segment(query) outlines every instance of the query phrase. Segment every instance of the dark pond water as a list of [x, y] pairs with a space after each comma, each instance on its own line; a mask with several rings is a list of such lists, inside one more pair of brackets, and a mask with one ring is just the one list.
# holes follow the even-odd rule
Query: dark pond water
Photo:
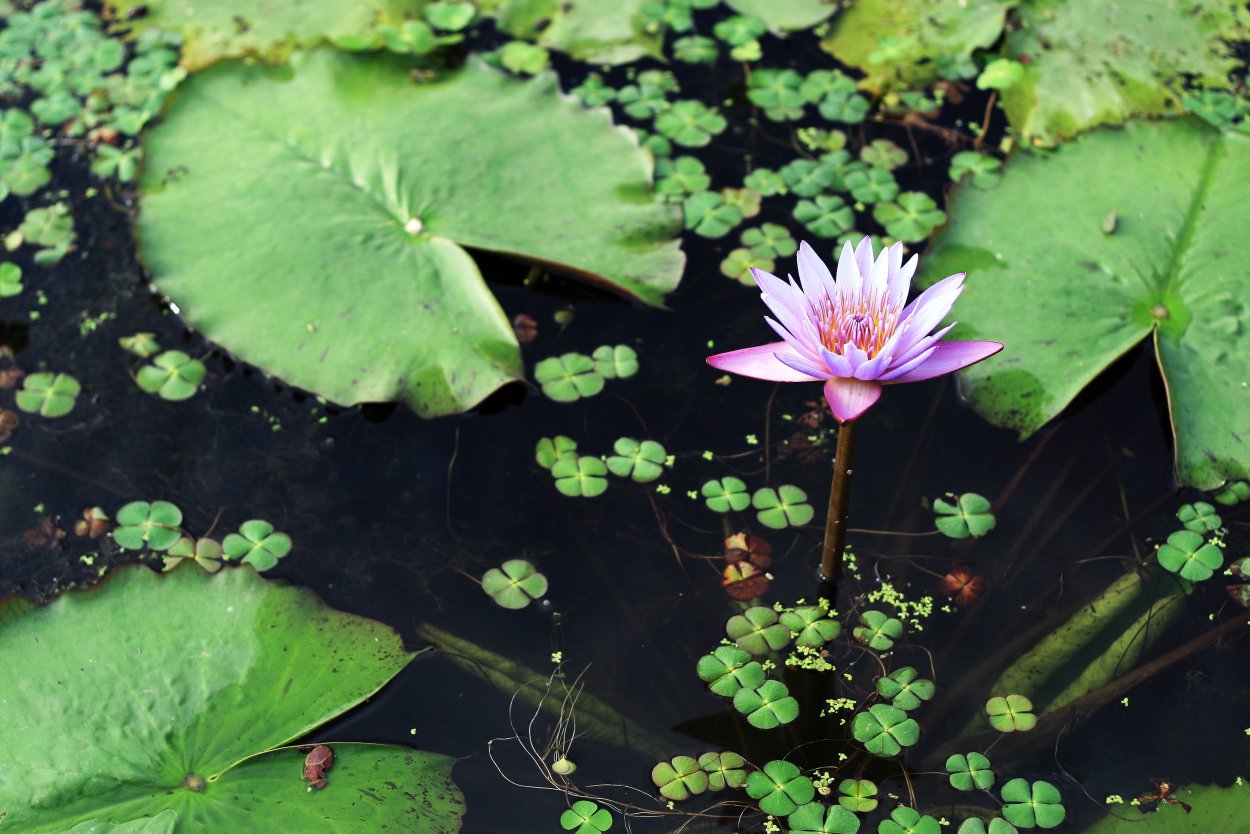
[[[418, 627], [427, 622], [547, 675], [561, 651], [566, 675], [646, 729], [672, 755], [730, 746], [760, 762], [790, 752], [801, 764], [837, 766], [845, 732], [833, 718], [766, 735], [745, 729], [694, 675], [695, 661], [721, 639], [725, 619], [737, 610], [719, 584], [723, 532], [718, 517], [687, 495], [709, 478], [738, 473], [753, 486], [797, 483], [819, 509], [813, 527], [779, 532], [761, 530], [749, 513], [738, 519], [776, 548], [769, 602], [814, 597], [831, 448], [800, 457], [785, 447], [820, 388], [736, 380], [721, 386], [703, 356], [768, 338], [757, 294], [720, 276], [717, 265], [734, 243], [687, 236], [689, 270], [665, 312], [631, 306], [553, 280], [538, 292], [519, 288], [526, 268], [498, 258], [481, 261], [507, 312], [536, 318], [539, 338], [524, 348], [527, 361], [618, 342], [636, 347], [642, 371], [590, 400], [562, 406], [534, 391], [510, 390], [467, 417], [423, 422], [401, 407], [331, 408], [224, 357], [150, 293], [135, 255], [124, 193], [84, 194], [81, 161], [65, 158], [57, 171], [74, 204], [79, 251], [37, 282], [47, 303], [28, 293], [0, 308], [0, 332], [21, 368], [69, 371], [83, 383], [84, 395], [66, 420], [24, 422], [0, 468], [0, 592], [43, 597], [128, 558], [105, 547], [85, 565], [83, 540], [33, 547], [24, 534], [49, 515], [66, 528], [88, 507], [162, 498], [182, 507], [189, 530], [220, 535], [248, 517], [265, 517], [293, 536], [297, 548], [272, 574], [313, 588], [333, 606], [383, 620], [419, 646]], [[891, 388], [860, 425], [850, 540], [863, 571], [842, 587], [841, 611], [886, 579], [913, 598], [937, 594], [938, 577], [956, 563], [984, 573], [991, 590], [978, 608], [937, 612], [898, 654], [925, 669], [931, 656], [939, 692], [911, 768], [955, 733], [985, 698], [986, 660], [1015, 638], [1050, 626], [1142, 558], [1175, 527], [1173, 512], [1186, 499], [1173, 485], [1166, 409], [1152, 358], [1140, 349], [1121, 362], [1065, 418], [1024, 443], [964, 408], [950, 379]], [[1153, 776], [1191, 783], [1227, 779], [1250, 751], [1238, 718], [1250, 705], [1244, 644], [1226, 640], [1187, 656], [1080, 724], [997, 766], [1062, 786], [1076, 822], [1098, 817], [1106, 795], [1147, 793]], [[433, 654], [421, 657], [369, 705], [318, 734], [321, 739], [393, 741], [462, 757], [455, 774], [468, 798], [465, 831], [551, 832], [566, 803], [515, 743], [486, 742], [528, 732], [543, 751], [555, 722], [520, 702], [461, 667]], [[588, 453], [606, 453], [620, 435], [657, 438], [676, 456], [666, 494], [618, 480], [597, 500], [563, 498], [532, 457], [537, 439], [568, 434]], [[205, 358], [211, 372], [203, 391], [187, 403], [167, 403], [142, 393], [130, 378], [138, 363], [117, 347], [118, 337], [153, 330], [161, 343]], [[648, 773], [658, 754], [580, 739], [571, 749], [579, 783], [651, 809]], [[796, 153], [788, 128], [747, 120], [740, 107], [732, 128], [716, 143], [715, 186], [740, 184], [745, 162], [775, 166]], [[550, 606], [505, 612], [468, 579], [513, 556], [531, 559], [551, 579]], [[925, 533], [933, 529], [928, 501], [947, 492], [979, 491], [995, 501], [999, 526], [985, 539], [968, 544]], [[906, 187], [940, 191], [951, 149], [934, 132], [867, 123], [853, 142], [884, 136], [921, 153], [898, 175]], [[1209, 582], [1145, 656], [1157, 658], [1237, 612]], [[741, 69], [724, 64], [683, 73], [683, 88], [711, 103], [741, 94]], [[769, 63], [812, 68], [830, 63], [809, 41], [769, 42]], [[851, 761], [845, 775], [864, 774], [905, 796], [905, 783], [879, 764]], [[940, 777], [913, 779], [920, 805], [951, 801]], [[837, 659], [856, 679], [828, 697], [859, 692], [874, 670], [850, 655]], [[1246, 511], [1225, 512], [1231, 554], [1246, 543]], [[986, 101], [974, 99], [943, 114], [943, 122], [979, 117]], [[675, 817], [633, 823], [637, 831], [672, 831], [682, 820]], [[770, 214], [758, 219], [792, 225], [787, 209]], [[552, 317], [571, 308], [574, 320], [563, 328]], [[708, 830], [738, 830], [728, 815]], [[10, 200], [1, 221], [21, 216]]]

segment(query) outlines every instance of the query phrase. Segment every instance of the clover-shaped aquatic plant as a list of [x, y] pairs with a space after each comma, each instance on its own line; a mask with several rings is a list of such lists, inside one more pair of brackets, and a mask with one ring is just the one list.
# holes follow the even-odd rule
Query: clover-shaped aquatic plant
[[1010, 695], [992, 697], [985, 703], [985, 710], [992, 727], [1000, 732], [1006, 733], [1018, 731], [1028, 731], [1036, 727], [1037, 719], [1033, 712], [1033, 705], [1030, 699], [1020, 694], [1008, 694]]
[[857, 202], [870, 204], [893, 199], [898, 196], [899, 187], [893, 174], [885, 168], [873, 167], [847, 172], [844, 178], [845, 185]]
[[974, 817], [965, 820], [957, 830], [956, 834], [1018, 834], [1018, 829], [1001, 817], [994, 817], [989, 820], [988, 827], [986, 822], [979, 818]]
[[995, 527], [996, 520], [991, 511], [991, 503], [981, 495], [974, 493], [965, 493], [956, 497], [948, 493], [954, 502], [949, 502], [940, 498], [934, 500], [933, 505], [936, 515], [935, 522], [936, 528], [949, 537], [959, 539], [983, 536]]
[[797, 766], [785, 760], [774, 760], [767, 763], [762, 770], [752, 772], [747, 778], [745, 788], [748, 795], [757, 801], [758, 806], [764, 813], [779, 817], [793, 813], [798, 807], [812, 801], [815, 796], [815, 787], [811, 779], [803, 775]]
[[1187, 530], [1197, 533], [1205, 533], [1217, 531], [1222, 525], [1222, 519], [1215, 510], [1214, 506], [1206, 502], [1198, 501], [1182, 505], [1178, 510], [1176, 515]]
[[860, 821], [853, 813], [840, 805], [826, 806], [819, 802], [810, 802], [799, 807], [787, 817], [787, 826], [790, 834], [856, 834], [860, 826]]
[[550, 470], [558, 460], [567, 458], [577, 460], [576, 452], [578, 445], [576, 441], [566, 436], [560, 435], [553, 438], [542, 437], [537, 443], [535, 449], [535, 461], [544, 468]]
[[922, 192], [904, 192], [894, 201], [877, 203], [873, 212], [873, 218], [884, 227], [889, 235], [899, 240], [910, 242], [919, 242], [925, 240], [934, 229], [946, 221], [946, 215], [928, 195]]
[[940, 834], [941, 826], [938, 820], [928, 815], [923, 815], [914, 809], [906, 806], [900, 806], [892, 811], [889, 819], [881, 821], [878, 828], [879, 834]]
[[776, 268], [773, 259], [758, 255], [748, 248], [737, 248], [730, 251], [720, 263], [720, 272], [727, 277], [736, 280], [746, 286], [754, 286], [754, 281], [750, 269], [755, 268], [770, 271]]
[[971, 752], [967, 754], [952, 754], [945, 763], [951, 786], [960, 791], [985, 790], [992, 786], [996, 778], [990, 767], [990, 760], [979, 752]]
[[17, 264], [10, 262], [2, 262], [0, 266], [0, 297], [10, 297], [20, 294], [23, 288], [21, 267]]
[[1169, 535], [1167, 542], [1158, 548], [1156, 556], [1161, 567], [1190, 581], [1197, 582], [1210, 578], [1223, 564], [1223, 553], [1218, 545], [1205, 541], [1202, 535], [1191, 530], [1180, 530]]
[[707, 190], [711, 184], [711, 180], [702, 161], [690, 156], [681, 156], [674, 159], [657, 161], [655, 174], [657, 178], [655, 192], [657, 196], [668, 201], [677, 201], [691, 194]]
[[592, 456], [581, 456], [576, 458], [561, 458], [552, 465], [551, 471], [556, 489], [563, 494], [570, 497], [595, 497], [607, 490], [608, 482], [606, 478], [608, 468], [604, 461]]
[[723, 194], [718, 192], [702, 191], [691, 195], [682, 202], [684, 226], [700, 236], [716, 240], [726, 235], [744, 220], [741, 209], [727, 202]]
[[997, 158], [972, 151], [962, 151], [954, 155], [951, 159], [949, 171], [949, 177], [954, 182], [959, 182], [967, 176], [973, 186], [983, 189], [991, 188], [1000, 181], [1002, 162]]
[[626, 345], [604, 345], [595, 349], [592, 354], [595, 370], [606, 379], [623, 379], [631, 377], [637, 373], [639, 366], [637, 355], [634, 349]]
[[1001, 794], [1004, 804], [1002, 811], [1004, 817], [1015, 826], [1021, 828], [1053, 828], [1062, 823], [1066, 815], [1059, 790], [1051, 783], [1044, 781], [1029, 782], [1021, 777], [1008, 781], [1001, 789]]
[[468, 27], [476, 16], [476, 9], [473, 3], [467, 1], [455, 2], [451, 0], [437, 0], [424, 7], [422, 14], [434, 29], [450, 32], [458, 32]]
[[841, 806], [854, 813], [867, 813], [876, 809], [879, 803], [876, 783], [866, 779], [845, 779], [840, 782], [838, 789], [840, 795], [838, 801]]
[[1231, 481], [1211, 494], [1216, 502], [1226, 506], [1231, 506], [1250, 498], [1250, 482], [1244, 481]]
[[280, 560], [288, 554], [293, 546], [289, 536], [276, 530], [272, 524], [262, 519], [251, 519], [241, 524], [238, 532], [227, 535], [222, 543], [226, 558], [233, 560], [238, 560], [251, 565], [258, 571], [268, 570], [276, 566]]
[[763, 109], [767, 118], [776, 122], [792, 121], [802, 118], [806, 100], [798, 90], [804, 78], [794, 69], [760, 69], [751, 72], [748, 79], [747, 98], [752, 104]]
[[525, 608], [532, 601], [544, 597], [548, 588], [548, 580], [529, 561], [521, 559], [506, 560], [500, 567], [493, 567], [486, 571], [481, 580], [482, 589], [501, 607], [514, 610]]
[[796, 646], [812, 648], [820, 648], [836, 638], [841, 631], [841, 624], [828, 616], [829, 612], [825, 605], [813, 605], [809, 606], [801, 606], [782, 612], [778, 621], [793, 634]]
[[655, 122], [655, 129], [678, 145], [686, 147], [701, 147], [710, 144], [712, 137], [721, 133], [727, 126], [727, 121], [721, 114], [696, 100], [682, 100], [673, 103], [671, 107], [657, 115]]
[[852, 733], [855, 739], [863, 744], [868, 751], [874, 755], [882, 757], [891, 757], [898, 754], [902, 748], [914, 745], [919, 740], [920, 728], [917, 722], [909, 717], [905, 711], [886, 704], [876, 704], [857, 714], [852, 722]]
[[756, 656], [767, 654], [771, 650], [778, 650], [785, 647], [790, 641], [790, 630], [779, 622], [779, 615], [774, 609], [763, 606], [754, 606], [729, 619], [726, 625], [727, 636], [740, 648]]
[[674, 40], [672, 44], [673, 59], [686, 63], [695, 64], [707, 64], [714, 63], [718, 55], [717, 42], [712, 38], [699, 35], [691, 35]]
[[827, 192], [833, 187], [837, 179], [838, 173], [834, 167], [818, 161], [800, 158], [787, 163], [778, 172], [788, 190], [797, 196], [810, 198]]
[[898, 669], [877, 681], [877, 691], [884, 698], [890, 699], [893, 706], [908, 712], [919, 707], [923, 702], [931, 699], [936, 691], [932, 681], [925, 679], [918, 679], [918, 670], [910, 665]]
[[163, 571], [171, 571], [186, 559], [192, 559], [204, 570], [209, 573], [216, 573], [222, 567], [222, 546], [216, 540], [205, 538], [194, 541], [190, 537], [183, 536], [172, 546], [165, 553], [163, 564]]
[[774, 489], [767, 487], [756, 490], [752, 497], [752, 503], [757, 511], [757, 517], [761, 524], [774, 529], [783, 529], [789, 526], [801, 526], [811, 521], [815, 512], [807, 500], [806, 493], [797, 486], [786, 484]]
[[601, 834], [611, 828], [613, 821], [612, 813], [607, 809], [601, 808], [597, 803], [587, 800], [578, 800], [560, 816], [561, 827], [576, 834]]
[[745, 482], [731, 475], [718, 480], [711, 480], [703, 484], [701, 492], [705, 499], [708, 507], [715, 512], [724, 513], [731, 511], [741, 511], [750, 506], [751, 501]]
[[665, 448], [659, 443], [653, 440], [639, 441], [633, 438], [623, 437], [615, 440], [614, 449], [616, 454], [608, 457], [606, 463], [608, 470], [618, 477], [628, 477], [637, 482], [642, 483], [654, 481], [662, 475], [667, 455]]
[[605, 382], [603, 375], [596, 370], [594, 359], [584, 354], [572, 352], [554, 357], [549, 357], [538, 362], [534, 369], [535, 380], [541, 385], [544, 395], [557, 402], [565, 403], [572, 402], [584, 397], [589, 397], [601, 392]]
[[882, 138], [873, 140], [862, 148], [860, 152], [860, 159], [871, 166], [888, 170], [892, 170], [905, 164], [908, 159], [908, 153], [892, 141]]
[[696, 672], [700, 679], [707, 683], [712, 692], [723, 697], [732, 697], [740, 690], [744, 688], [754, 689], [762, 685], [766, 676], [761, 664], [753, 660], [750, 654], [737, 647], [725, 645], [717, 648], [711, 653], [700, 658], [696, 667]]
[[699, 764], [708, 775], [708, 790], [719, 791], [726, 788], [732, 789], [742, 787], [746, 780], [746, 763], [743, 757], [731, 751], [709, 752], [700, 755], [698, 759]]
[[181, 510], [173, 504], [165, 501], [133, 501], [120, 508], [116, 516], [116, 527], [113, 532], [114, 539], [119, 546], [128, 550], [141, 550], [146, 547], [156, 551], [168, 551], [182, 536], [179, 527], [183, 518]]
[[754, 255], [761, 258], [786, 257], [793, 256], [797, 251], [798, 245], [786, 227], [775, 223], [765, 223], [759, 227], [744, 230], [741, 234], [740, 239], [743, 246], [749, 248]]
[[788, 724], [798, 716], [799, 708], [797, 700], [791, 696], [785, 684], [775, 680], [767, 680], [755, 689], [742, 688], [733, 697], [733, 703], [736, 710], [746, 716], [748, 723], [759, 729], [773, 729], [783, 724]]
[[792, 213], [795, 220], [801, 223], [814, 235], [825, 238], [833, 238], [850, 229], [854, 222], [854, 211], [840, 196], [823, 194], [812, 198], [798, 201]]
[[160, 352], [161, 348], [153, 332], [141, 332], [118, 339], [120, 346], [128, 352], [145, 359]]
[[206, 375], [206, 369], [202, 362], [181, 351], [169, 350], [161, 353], [153, 358], [152, 363], [141, 368], [136, 375], [136, 381], [139, 387], [147, 393], [154, 394], [167, 401], [180, 401], [188, 399], [195, 394]]
[[44, 417], [53, 418], [65, 416], [73, 409], [81, 387], [76, 379], [64, 373], [38, 372], [24, 377], [23, 388], [17, 392], [15, 398], [18, 408], [27, 413], [36, 413]]
[[860, 625], [854, 628], [852, 633], [855, 640], [868, 646], [877, 651], [885, 651], [891, 649], [897, 639], [901, 639], [903, 635], [903, 626], [901, 621], [876, 610], [868, 610], [861, 613], [859, 619]]
[[652, 781], [659, 789], [661, 795], [672, 801], [682, 801], [709, 789], [709, 776], [694, 758], [687, 756], [676, 756], [669, 762], [661, 762], [655, 765], [651, 774]]

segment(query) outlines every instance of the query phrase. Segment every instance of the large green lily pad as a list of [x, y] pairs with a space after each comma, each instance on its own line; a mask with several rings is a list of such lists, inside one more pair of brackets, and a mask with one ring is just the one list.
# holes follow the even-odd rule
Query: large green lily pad
[[479, 7], [482, 13], [496, 17], [500, 28], [516, 37], [534, 41], [547, 48], [559, 50], [585, 62], [599, 64], [619, 64], [631, 62], [643, 57], [661, 58], [662, 33], [647, 30], [643, 8], [648, 0], [480, 0]]
[[258, 3], [251, 0], [104, 0], [114, 19], [125, 22], [125, 28], [135, 34], [148, 30], [175, 31], [184, 37], [181, 64], [193, 72], [221, 59], [248, 55], [271, 61], [282, 60], [295, 48], [314, 46], [324, 41], [364, 34], [382, 19], [401, 19], [405, 12], [414, 12], [426, 3], [421, 0], [283, 0]]
[[1207, 490], [1250, 473], [1250, 331], [1244, 322], [1250, 291], [1250, 241], [1243, 229], [1244, 209], [1250, 199], [1250, 137], [1220, 133], [1191, 118], [1157, 123], [1136, 122], [1087, 134], [1048, 156], [1021, 155], [1011, 160], [997, 189], [960, 188], [953, 201], [949, 226], [938, 236], [924, 265], [921, 283], [930, 284], [950, 273], [968, 271], [967, 288], [957, 306], [957, 338], [993, 338], [1006, 343], [1003, 353], [961, 373], [961, 383], [974, 408], [992, 422], [1029, 435], [1057, 415], [1103, 370], [1142, 340], [1151, 336], [1166, 383], [1176, 448], [1176, 465], [1181, 482]]
[[385, 745], [333, 744], [335, 759], [324, 789], [310, 791], [302, 775], [305, 750], [285, 746], [371, 696], [413, 659], [396, 633], [382, 624], [329, 609], [309, 591], [265, 581], [249, 568], [225, 570], [214, 576], [184, 567], [162, 576], [139, 566], [118, 570], [101, 588], [65, 594], [42, 608], [15, 597], [0, 606], [0, 665], [21, 672], [0, 678], [0, 759], [5, 763], [0, 775], [0, 830], [32, 834], [197, 834], [209, 831], [255, 834], [306, 829], [348, 832], [413, 831], [434, 834], [458, 831], [464, 801], [450, 780], [451, 758]]
[[839, 4], [833, 0], [726, 0], [726, 4], [737, 13], [760, 18], [773, 33], [784, 33], [808, 29], [830, 17], [839, 8]]
[[1229, 72], [1240, 65], [1229, 44], [1247, 38], [1247, 15], [1240, 0], [1137, 0], [1127, 3], [1116, 0], [1028, 0], [1020, 4], [1004, 49], [1005, 57], [1028, 60], [1020, 80], [1002, 91], [1002, 101], [1011, 125], [1026, 139], [1049, 145], [1092, 127], [1123, 122], [1134, 115], [1154, 115], [1179, 112], [1183, 87], [1194, 85], [1219, 88], [1229, 87]]
[[476, 62], [428, 83], [413, 83], [403, 59], [385, 54], [358, 56], [319, 51], [295, 54], [283, 68], [223, 62], [187, 82], [161, 125], [145, 137], [146, 164], [142, 181], [141, 252], [159, 288], [177, 304], [187, 321], [243, 360], [338, 403], [402, 400], [425, 417], [464, 411], [522, 373], [516, 336], [464, 246], [510, 254], [555, 267], [653, 304], [677, 284], [685, 260], [674, 238], [681, 226], [676, 209], [650, 202], [650, 163], [631, 135], [612, 127], [606, 111], [590, 112], [557, 92], [552, 74], [524, 83]]
[[1233, 832], [1241, 829], [1250, 813], [1250, 785], [1240, 783], [1227, 787], [1211, 785], [1174, 788], [1172, 796], [1189, 805], [1189, 809], [1167, 803], [1159, 803], [1157, 810], [1146, 812], [1134, 807], [1111, 806], [1107, 817], [1084, 830], [1081, 834], [1206, 834], [1210, 832]]
[[877, 93], [895, 87], [922, 86], [942, 77], [969, 77], [977, 71], [971, 57], [975, 50], [987, 48], [999, 40], [1006, 16], [1013, 3], [1002, 0], [857, 0], [833, 20], [832, 30], [820, 45], [839, 60], [862, 70], [866, 75], [860, 85]]

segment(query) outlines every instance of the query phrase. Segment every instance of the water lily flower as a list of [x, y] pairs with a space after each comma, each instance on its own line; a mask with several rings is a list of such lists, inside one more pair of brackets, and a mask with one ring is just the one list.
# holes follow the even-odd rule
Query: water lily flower
[[824, 394], [838, 422], [851, 423], [878, 400], [884, 385], [921, 381], [960, 370], [1000, 351], [1004, 345], [991, 341], [940, 341], [953, 324], [931, 332], [948, 314], [963, 288], [964, 273], [956, 273], [934, 284], [905, 306], [918, 258], [914, 255], [904, 265], [901, 242], [874, 254], [871, 238], [865, 236], [855, 249], [846, 242], [839, 259], [836, 279], [808, 244], [802, 242], [797, 255], [799, 284], [791, 277], [788, 282], [759, 269], [750, 270], [773, 317], [765, 319], [783, 340], [715, 355], [706, 359], [713, 367], [749, 377], [782, 382], [824, 381]]

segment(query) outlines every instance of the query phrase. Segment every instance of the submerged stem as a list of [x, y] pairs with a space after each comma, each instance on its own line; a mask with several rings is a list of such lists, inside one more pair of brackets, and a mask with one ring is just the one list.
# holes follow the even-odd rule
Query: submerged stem
[[821, 566], [821, 576], [827, 582], [836, 582], [840, 577], [842, 570], [842, 554], [845, 540], [847, 515], [849, 504], [854, 449], [856, 420], [839, 425], [835, 455], [833, 476], [830, 493]]

